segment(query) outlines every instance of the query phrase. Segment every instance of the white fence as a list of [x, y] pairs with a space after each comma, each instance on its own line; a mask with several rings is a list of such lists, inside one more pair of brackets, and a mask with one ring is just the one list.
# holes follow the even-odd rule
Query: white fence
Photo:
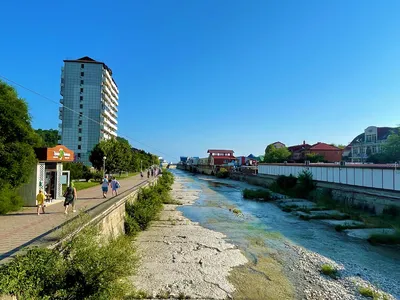
[[311, 165], [291, 164], [260, 164], [258, 167], [258, 173], [261, 175], [284, 175], [288, 176], [291, 174], [294, 176], [298, 176], [298, 174], [304, 170], [308, 170], [312, 173], [314, 180], [325, 182], [337, 183], [342, 184], [365, 187], [382, 189], [400, 191], [400, 169], [390, 166], [378, 166], [358, 165], [346, 166], [334, 165], [324, 166], [320, 164]]

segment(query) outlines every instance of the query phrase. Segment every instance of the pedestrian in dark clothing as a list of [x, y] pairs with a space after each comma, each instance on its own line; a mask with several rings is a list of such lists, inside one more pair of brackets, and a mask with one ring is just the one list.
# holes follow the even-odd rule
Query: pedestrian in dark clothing
[[147, 173], [147, 178], [151, 177], [150, 176], [150, 170], [148, 170]]

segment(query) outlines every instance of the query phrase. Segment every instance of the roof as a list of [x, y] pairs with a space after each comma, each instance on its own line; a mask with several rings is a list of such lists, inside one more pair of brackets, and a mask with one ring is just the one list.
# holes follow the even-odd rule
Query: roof
[[232, 156], [213, 156], [214, 160], [219, 159], [229, 159], [236, 160], [236, 157]]
[[[88, 56], [85, 56], [75, 60], [64, 60], [64, 62], [83, 62], [87, 63], [102, 64], [103, 66], [110, 74], [112, 77], [112, 72], [111, 68], [110, 68], [103, 62], [97, 61]], [[118, 87], [114, 79], [111, 77], [115, 85]]]
[[210, 149], [206, 152], [209, 153], [234, 153], [234, 151], [232, 150], [218, 150]]
[[292, 152], [296, 152], [302, 150], [306, 150], [311, 148], [311, 145], [309, 144], [298, 144], [300, 145], [296, 145], [288, 147], [287, 149]]
[[252, 154], [251, 154], [248, 156], [246, 157], [249, 158], [255, 159], [257, 157]]
[[309, 149], [311, 150], [315, 150], [332, 151], [336, 151], [341, 150], [339, 151], [343, 150], [339, 148], [335, 146], [334, 146], [324, 143], [319, 142], [315, 144]]

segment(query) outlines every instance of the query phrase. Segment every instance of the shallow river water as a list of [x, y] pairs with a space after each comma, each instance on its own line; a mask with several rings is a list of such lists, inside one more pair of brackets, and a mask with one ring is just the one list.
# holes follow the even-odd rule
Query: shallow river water
[[[256, 188], [245, 183], [199, 175], [194, 175], [178, 170], [173, 170], [174, 175], [181, 179], [186, 189], [200, 191], [200, 197], [193, 206], [183, 206], [179, 208], [185, 216], [207, 228], [224, 233], [228, 239], [238, 246], [249, 257], [257, 257], [258, 253], [252, 253], [252, 248], [248, 247], [250, 239], [263, 239], [266, 245], [278, 253], [283, 253], [285, 244], [292, 243], [330, 259], [342, 266], [349, 276], [358, 276], [392, 295], [400, 300], [400, 252], [398, 248], [381, 247], [373, 246], [364, 241], [350, 237], [343, 233], [336, 232], [334, 228], [319, 221], [303, 221], [292, 215], [282, 211], [272, 203], [243, 200], [242, 193], [243, 188]], [[234, 214], [228, 209], [238, 208], [242, 213], [241, 218]], [[291, 282], [296, 286], [296, 282]]]

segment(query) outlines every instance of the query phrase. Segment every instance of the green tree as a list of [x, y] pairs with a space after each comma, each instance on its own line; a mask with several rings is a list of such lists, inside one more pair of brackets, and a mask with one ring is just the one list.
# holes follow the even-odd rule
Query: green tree
[[265, 150], [264, 162], [269, 163], [281, 163], [287, 160], [288, 160], [291, 155], [291, 153], [286, 147], [276, 148], [273, 144], [269, 144]]
[[57, 145], [58, 144], [59, 134], [58, 136], [58, 131], [53, 129], [46, 130], [40, 129], [35, 130], [35, 131], [41, 138], [43, 142], [43, 147], [53, 147]]
[[329, 145], [340, 148], [341, 149], [347, 148], [346, 147], [346, 146], [342, 144], [338, 144], [332, 143]]
[[398, 162], [400, 161], [400, 126], [389, 135], [389, 136], [386, 142], [383, 147], [383, 154], [387, 156], [388, 160], [389, 163]]
[[93, 176], [90, 175], [92, 175], [89, 169], [89, 167], [80, 162], [67, 162], [63, 164], [63, 169], [65, 170], [69, 170], [70, 172], [71, 179], [89, 179]]
[[23, 99], [19, 98], [15, 89], [0, 80], [0, 176], [0, 213], [4, 213], [10, 210], [14, 210], [19, 208], [22, 202], [15, 191], [19, 186], [27, 181], [32, 174], [33, 169], [37, 162], [33, 147], [40, 145], [40, 139], [31, 126], [31, 120], [28, 111], [27, 103]]
[[325, 160], [324, 156], [316, 153], [309, 153], [307, 154], [306, 155], [306, 160], [310, 161], [312, 163], [323, 162]]
[[103, 157], [106, 156], [105, 165], [106, 172], [111, 173], [115, 173], [123, 171], [128, 171], [130, 168], [130, 164], [132, 157], [132, 151], [130, 145], [120, 141], [116, 139], [109, 139], [111, 140], [102, 141], [94, 147], [89, 158], [94, 167], [99, 170], [103, 168]]

